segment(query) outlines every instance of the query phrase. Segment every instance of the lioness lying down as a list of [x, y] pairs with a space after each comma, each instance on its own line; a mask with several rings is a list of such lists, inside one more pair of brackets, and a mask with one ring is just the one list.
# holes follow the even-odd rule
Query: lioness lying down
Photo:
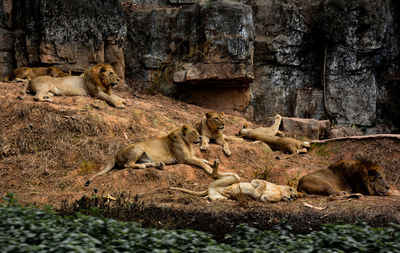
[[255, 179], [250, 182], [240, 182], [240, 178], [237, 174], [228, 172], [224, 173], [215, 172], [218, 170], [218, 165], [216, 165], [212, 176], [218, 179], [211, 183], [206, 190], [197, 192], [182, 188], [170, 187], [170, 189], [176, 190], [198, 196], [206, 197], [207, 196], [211, 201], [223, 199], [237, 199], [240, 195], [244, 194], [256, 200], [264, 202], [271, 202], [288, 201], [301, 196], [295, 188], [287, 186], [274, 184], [263, 180]]
[[367, 195], [385, 195], [389, 189], [389, 187], [385, 180], [382, 167], [373, 163], [368, 161], [350, 160], [341, 160], [335, 163], [334, 163], [325, 169], [321, 169], [300, 178], [297, 189], [300, 192], [308, 194], [342, 196], [344, 196], [356, 193]]
[[54, 77], [64, 77], [70, 75], [55, 67], [21, 67], [16, 69], [15, 69], [11, 72], [9, 76], [4, 79], [4, 81], [21, 81], [25, 79], [26, 80], [31, 80], [36, 77], [41, 76], [46, 76], [46, 75]]
[[27, 84], [22, 92], [22, 95], [18, 98], [23, 99], [25, 98], [27, 90], [36, 93], [35, 101], [39, 101], [52, 102], [51, 97], [55, 95], [83, 96], [90, 95], [105, 101], [109, 104], [118, 108], [124, 108], [125, 106], [126, 100], [111, 93], [111, 87], [117, 85], [120, 79], [114, 71], [111, 65], [107, 64], [99, 64], [89, 68], [81, 75], [77, 76], [58, 77], [42, 76], [36, 77]]
[[264, 134], [270, 136], [274, 136], [278, 135], [280, 136], [284, 136], [284, 133], [278, 130], [281, 123], [282, 118], [278, 113], [274, 118], [275, 120], [273, 125], [269, 127], [260, 127], [252, 129], [249, 129], [246, 123], [240, 131], [241, 135], [243, 135], [250, 131], [254, 134]]
[[213, 170], [210, 166], [210, 162], [208, 161], [194, 156], [192, 148], [192, 144], [200, 143], [200, 135], [195, 129], [187, 125], [183, 125], [166, 136], [138, 143], [131, 144], [119, 149], [111, 162], [101, 171], [90, 178], [85, 185], [88, 186], [94, 178], [110, 171], [115, 167], [122, 168], [129, 168], [138, 169], [150, 167], [153, 167], [161, 169], [166, 165], [171, 165], [176, 163], [193, 165], [201, 168], [211, 175]]
[[208, 112], [203, 117], [200, 122], [195, 125], [195, 127], [202, 137], [200, 150], [204, 151], [208, 149], [210, 140], [214, 140], [216, 144], [223, 146], [223, 151], [228, 157], [232, 154], [229, 147], [229, 144], [226, 142], [225, 137], [222, 131], [225, 125], [224, 118], [224, 112], [219, 113], [215, 112]]
[[239, 135], [245, 138], [252, 140], [257, 140], [261, 141], [265, 143], [273, 150], [279, 150], [283, 152], [286, 152], [290, 154], [296, 153], [298, 154], [307, 152], [306, 148], [310, 147], [310, 142], [301, 141], [288, 137], [282, 137], [269, 135], [257, 130], [245, 128], [243, 125], [243, 128], [239, 131]]

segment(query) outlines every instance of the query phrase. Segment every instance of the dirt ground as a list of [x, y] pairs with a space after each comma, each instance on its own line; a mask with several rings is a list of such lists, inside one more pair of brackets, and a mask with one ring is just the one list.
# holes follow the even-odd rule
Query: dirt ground
[[[400, 223], [400, 197], [388, 196], [381, 197], [367, 196], [360, 199], [340, 199], [318, 196], [309, 196], [290, 202], [267, 204], [248, 199], [211, 202], [205, 199], [170, 190], [169, 186], [182, 187], [194, 190], [204, 190], [211, 180], [202, 169], [186, 165], [167, 166], [164, 170], [151, 169], [139, 170], [116, 170], [95, 179], [89, 187], [83, 186], [88, 177], [101, 169], [113, 155], [118, 146], [164, 135], [184, 123], [195, 124], [209, 109], [187, 104], [161, 96], [150, 96], [136, 93], [126, 88], [119, 88], [114, 92], [128, 100], [126, 109], [116, 109], [99, 100], [89, 97], [54, 97], [54, 103], [35, 102], [30, 95], [22, 101], [16, 98], [22, 88], [22, 83], [0, 83], [0, 193], [3, 197], [8, 192], [13, 192], [21, 204], [51, 205], [58, 209], [79, 209], [75, 202], [85, 196], [105, 196], [109, 194], [119, 200], [95, 203], [103, 209], [103, 215], [127, 220], [138, 221], [146, 225], [170, 228], [190, 228], [208, 231], [221, 235], [229, 231], [235, 224], [246, 223], [259, 228], [270, 228], [285, 219], [299, 232], [306, 232], [317, 228], [320, 224], [342, 220], [348, 222], [364, 221], [377, 226], [384, 226], [391, 222]], [[201, 152], [195, 147], [196, 155], [209, 160], [220, 159], [220, 171], [231, 171], [240, 175], [242, 179], [265, 178], [271, 182], [296, 186], [300, 177], [342, 159], [365, 157], [380, 164], [385, 170], [387, 180], [393, 189], [400, 189], [400, 139], [379, 139], [337, 141], [313, 145], [308, 154], [290, 155], [279, 152], [266, 153], [261, 144], [245, 141], [230, 141], [232, 156], [228, 158], [223, 154], [221, 145], [211, 144], [209, 151]], [[226, 115], [226, 135], [235, 135], [244, 123], [255, 125], [239, 115]], [[94, 202], [82, 201], [79, 208], [89, 208]]]

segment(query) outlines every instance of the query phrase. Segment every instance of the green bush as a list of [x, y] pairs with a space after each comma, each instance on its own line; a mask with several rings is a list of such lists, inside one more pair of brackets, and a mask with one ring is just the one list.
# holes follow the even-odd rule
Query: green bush
[[224, 243], [219, 243], [213, 239], [211, 235], [203, 232], [190, 230], [166, 230], [146, 228], [142, 228], [136, 223], [123, 222], [110, 219], [79, 215], [75, 218], [65, 219], [58, 216], [52, 211], [12, 205], [0, 205], [0, 246], [1, 252], [152, 252], [400, 252], [400, 226], [394, 224], [385, 228], [372, 228], [365, 224], [353, 225], [341, 224], [325, 225], [321, 230], [305, 235], [298, 235], [291, 233], [291, 227], [281, 223], [274, 231], [262, 231], [243, 225], [238, 226], [235, 233], [225, 236]]

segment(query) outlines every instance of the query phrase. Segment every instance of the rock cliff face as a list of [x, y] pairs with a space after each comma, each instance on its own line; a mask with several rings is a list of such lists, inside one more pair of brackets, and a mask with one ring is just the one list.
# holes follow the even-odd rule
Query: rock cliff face
[[249, 102], [249, 84], [254, 79], [253, 66], [253, 58], [254, 22], [251, 8], [247, 5], [240, 3], [211, 2], [206, 4], [198, 4], [158, 8], [149, 8], [145, 6], [135, 10], [129, 9], [133, 6], [126, 3], [128, 29], [125, 52], [127, 74], [139, 80], [153, 82], [152, 88], [167, 94], [173, 94], [189, 102], [194, 102], [201, 105], [215, 105], [219, 108], [228, 111], [232, 111], [237, 108], [242, 111], [246, 108]]
[[131, 79], [147, 83], [150, 89], [193, 103], [228, 112], [245, 112], [249, 117], [264, 123], [277, 113], [290, 117], [330, 119], [339, 124], [356, 126], [368, 133], [399, 131], [400, 127], [400, 83], [400, 4], [393, 0], [304, 0], [140, 0], [2, 0], [0, 6], [0, 74], [5, 75], [18, 66], [54, 65], [66, 70], [80, 72], [89, 65], [104, 61], [112, 63], [119, 74]]
[[[220, 1], [190, 1], [189, 5], [179, 5], [175, 2], [166, 0], [156, 3], [163, 7], [144, 11], [160, 19], [162, 25], [169, 24], [168, 28], [164, 28], [149, 40], [158, 42], [146, 43], [148, 50], [137, 50], [154, 59], [160, 59], [159, 65], [142, 64], [148, 62], [136, 53], [130, 58], [139, 73], [145, 73], [145, 80], [149, 80], [156, 71], [148, 71], [155, 68], [160, 72], [160, 65], [167, 63], [173, 66], [170, 70], [155, 74], [169, 81], [159, 83], [162, 91], [170, 94], [176, 91], [188, 101], [217, 108], [228, 109], [227, 103], [235, 104], [231, 109], [245, 111], [257, 121], [266, 122], [267, 118], [278, 113], [286, 116], [334, 120], [338, 124], [347, 124], [367, 129], [367, 132], [389, 132], [400, 128], [399, 121], [389, 115], [399, 115], [399, 102], [394, 98], [399, 92], [398, 81], [392, 80], [397, 75], [400, 57], [399, 50], [399, 3], [390, 0], [334, 1], [311, 0], [307, 1], [287, 0]], [[135, 24], [128, 33], [128, 37], [142, 27], [154, 27], [154, 21], [145, 24], [129, 21], [129, 25]], [[205, 98], [207, 92], [218, 94], [219, 99], [213, 96], [212, 103]], [[142, 14], [142, 9], [127, 15], [135, 19]], [[162, 41], [167, 43], [152, 50], [149, 46]], [[201, 57], [192, 57], [196, 50], [202, 52]], [[137, 0], [131, 2], [145, 5], [149, 2]], [[242, 86], [242, 90], [250, 81], [250, 89], [244, 88], [244, 92], [238, 92]], [[210, 42], [206, 48], [200, 46], [205, 42]], [[234, 96], [222, 96], [223, 91]], [[246, 7], [252, 7], [252, 12], [247, 11]], [[177, 58], [176, 51], [182, 52]], [[166, 36], [160, 39], [160, 33]], [[137, 41], [137, 37], [128, 41]], [[230, 70], [233, 64], [235, 71]], [[231, 84], [224, 87], [220, 84]]]
[[[93, 0], [87, 1], [73, 0], [69, 1], [59, 0], [11, 0], [3, 2], [3, 26], [15, 41], [11, 51], [15, 62], [9, 61], [17, 67], [43, 65], [50, 64], [66, 70], [81, 72], [89, 65], [101, 62], [108, 62], [112, 64], [120, 75], [124, 76], [124, 59], [122, 47], [126, 34], [126, 25], [121, 6], [117, 0]], [[4, 8], [4, 2], [8, 3], [9, 9]]]

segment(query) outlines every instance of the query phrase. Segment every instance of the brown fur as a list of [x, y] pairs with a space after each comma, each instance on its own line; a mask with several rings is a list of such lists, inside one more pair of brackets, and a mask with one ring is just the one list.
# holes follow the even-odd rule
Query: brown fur
[[309, 142], [300, 141], [293, 138], [288, 137], [284, 137], [274, 136], [253, 129], [242, 128], [239, 133], [242, 137], [252, 140], [257, 140], [261, 141], [265, 143], [273, 150], [279, 150], [283, 152], [286, 152], [290, 154], [297, 153], [297, 154], [302, 153], [306, 153], [307, 149], [305, 148], [310, 147]]
[[107, 64], [99, 64], [89, 68], [80, 76], [55, 77], [45, 76], [40, 76], [35, 78], [26, 84], [21, 96], [19, 96], [20, 100], [24, 98], [28, 90], [36, 93], [35, 100], [38, 101], [52, 102], [51, 97], [55, 95], [83, 96], [88, 95], [104, 100], [109, 104], [118, 108], [125, 108], [126, 100], [111, 93], [111, 87], [117, 85], [120, 79], [119, 78], [114, 71], [111, 65]]
[[137, 169], [151, 167], [155, 167], [161, 169], [166, 165], [171, 165], [176, 163], [193, 165], [201, 168], [211, 175], [213, 170], [210, 166], [210, 162], [206, 160], [195, 157], [191, 144], [200, 142], [200, 135], [195, 129], [187, 125], [184, 125], [165, 136], [158, 138], [128, 145], [118, 150], [112, 161], [101, 171], [90, 178], [85, 184], [87, 187], [94, 178], [110, 171], [115, 167], [122, 168], [130, 168]]
[[383, 169], [379, 166], [367, 161], [353, 160], [340, 160], [327, 168], [318, 170], [308, 175], [302, 177], [299, 181], [297, 191], [309, 194], [342, 196], [353, 193], [358, 193], [366, 195], [384, 195], [388, 192], [389, 187], [384, 178]]
[[223, 150], [225, 154], [230, 157], [231, 153], [229, 145], [226, 141], [223, 131], [225, 125], [224, 114], [223, 112], [217, 113], [219, 112], [207, 112], [203, 117], [200, 122], [195, 125], [195, 127], [202, 137], [200, 150], [204, 151], [208, 149], [209, 144], [210, 140], [214, 140], [216, 144], [223, 146]]
[[10, 81], [26, 79], [27, 80], [31, 80], [36, 77], [41, 76], [46, 76], [46, 75], [54, 77], [61, 77], [68, 76], [68, 74], [59, 69], [55, 67], [19, 67], [21, 68], [14, 69], [9, 76], [4, 79], [4, 81]]

